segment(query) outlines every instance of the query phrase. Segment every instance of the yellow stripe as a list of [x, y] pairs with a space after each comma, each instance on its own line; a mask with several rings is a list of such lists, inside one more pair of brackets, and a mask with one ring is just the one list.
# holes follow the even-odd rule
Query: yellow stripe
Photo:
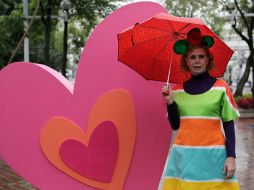
[[240, 190], [239, 183], [237, 182], [228, 182], [224, 181], [220, 182], [190, 182], [184, 181], [177, 179], [164, 179], [163, 184], [163, 190]]

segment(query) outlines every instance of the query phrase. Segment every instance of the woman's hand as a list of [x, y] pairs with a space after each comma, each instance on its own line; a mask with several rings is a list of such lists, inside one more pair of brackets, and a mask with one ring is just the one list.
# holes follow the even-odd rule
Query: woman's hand
[[173, 93], [169, 87], [169, 85], [165, 84], [167, 85], [163, 86], [162, 90], [162, 94], [164, 97], [167, 103], [168, 104], [172, 104], [174, 101]]
[[228, 157], [226, 160], [224, 167], [224, 169], [223, 174], [224, 174], [226, 179], [232, 178], [234, 174], [236, 169], [235, 158], [233, 157]]

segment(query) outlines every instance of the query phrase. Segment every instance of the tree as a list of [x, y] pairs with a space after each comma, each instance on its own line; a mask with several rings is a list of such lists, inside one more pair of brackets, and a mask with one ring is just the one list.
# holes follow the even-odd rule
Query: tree
[[169, 13], [176, 16], [185, 17], [197, 17], [202, 19], [217, 35], [221, 37], [220, 34], [223, 28], [225, 20], [218, 16], [220, 15], [219, 10], [219, 5], [217, 0], [209, 0], [211, 1], [203, 0], [196, 1], [182, 0], [173, 0], [175, 1], [170, 0], [166, 0], [166, 6], [169, 11]]
[[[0, 69], [7, 65], [12, 52], [16, 45], [17, 41], [22, 37], [23, 29], [23, 19], [21, 18], [22, 14], [22, 6], [19, 6], [19, 3], [14, 3], [14, 1], [2, 0], [0, 3], [0, 53], [1, 51], [0, 58]], [[23, 59], [23, 51], [18, 51], [14, 61], [18, 61]]]
[[222, 3], [224, 9], [232, 16], [233, 20], [232, 27], [236, 33], [236, 34], [240, 36], [241, 39], [247, 43], [250, 52], [247, 60], [246, 65], [243, 76], [242, 77], [237, 85], [236, 91], [235, 92], [234, 96], [242, 95], [244, 86], [247, 81], [248, 80], [251, 68], [252, 68], [252, 94], [254, 98], [254, 62], [253, 58], [254, 56], [253, 37], [254, 21], [254, 17], [248, 17], [248, 13], [254, 13], [254, 1], [252, 0], [238, 0], [240, 1], [234, 0], [234, 1], [230, 3], [224, 0], [220, 2]]
[[12, 0], [1, 0], [0, 3], [0, 15], [9, 15], [12, 11], [14, 8], [14, 1]]
[[50, 41], [52, 26], [52, 20], [51, 18], [52, 14], [56, 14], [57, 13], [56, 8], [60, 7], [59, 6], [58, 2], [53, 0], [42, 1], [42, 0], [40, 2], [41, 23], [42, 21], [44, 28], [44, 47], [43, 45], [44, 53], [44, 64], [54, 68], [51, 62], [50, 61]]
[[[83, 28], [86, 29], [85, 34], [87, 34], [86, 38], [91, 30], [97, 23], [99, 18], [106, 16], [110, 12], [116, 8], [115, 2], [119, 2], [116, 0], [98, 0], [94, 1], [80, 0], [72, 1], [72, 7], [69, 11], [69, 15], [70, 19], [69, 22], [75, 22], [77, 19], [88, 27]], [[51, 62], [50, 57], [50, 53], [51, 31], [56, 29], [51, 26], [56, 27], [56, 23], [52, 23], [52, 14], [57, 14], [59, 7], [59, 1], [55, 0], [40, 0], [40, 6], [41, 20], [43, 24], [44, 28], [44, 56], [45, 60], [44, 63], [53, 68], [57, 68]], [[80, 41], [73, 40], [74, 44], [77, 46], [81, 45]], [[81, 34], [78, 39], [85, 39]], [[83, 47], [84, 40], [82, 45]], [[80, 49], [80, 47], [76, 47], [78, 48]]]
[[[58, 20], [52, 20], [52, 15], [58, 15], [60, 8], [60, 0], [40, 0], [40, 8], [38, 14], [41, 15], [41, 20], [36, 20], [29, 33], [30, 45], [31, 53], [30, 57], [32, 62], [37, 62], [45, 64], [57, 70], [60, 70], [62, 58], [61, 57], [62, 43], [60, 43], [62, 34], [62, 28], [59, 28], [59, 24]], [[74, 57], [80, 54], [80, 50], [83, 46], [90, 32], [100, 19], [104, 17], [116, 8], [116, 3], [121, 1], [119, 0], [94, 0], [96, 1], [78, 0], [76, 1], [72, 0], [72, 6], [69, 12], [70, 40], [72, 44], [70, 52], [74, 53]], [[0, 17], [0, 29], [2, 36], [0, 36], [0, 42], [4, 42], [1, 46], [9, 45], [10, 50], [0, 49], [6, 52], [5, 56], [0, 56], [0, 64], [1, 68], [7, 64], [8, 57], [10, 57], [11, 50], [15, 48], [15, 42], [19, 41], [20, 35], [24, 33], [21, 19], [23, 11], [22, 2], [21, 0], [13, 1], [2, 0], [0, 3], [0, 9], [1, 7], [0, 16], [2, 15], [2, 20]], [[29, 12], [32, 14], [39, 0], [29, 0]], [[10, 39], [9, 35], [13, 35], [15, 38], [11, 44], [6, 42], [5, 39]], [[15, 57], [13, 61], [17, 61], [19, 55], [23, 54], [21, 49]], [[9, 27], [12, 23], [14, 27]], [[19, 19], [19, 22], [13, 21]], [[58, 43], [55, 44], [56, 40]], [[40, 48], [43, 47], [43, 50]], [[84, 26], [86, 27], [79, 27]]]

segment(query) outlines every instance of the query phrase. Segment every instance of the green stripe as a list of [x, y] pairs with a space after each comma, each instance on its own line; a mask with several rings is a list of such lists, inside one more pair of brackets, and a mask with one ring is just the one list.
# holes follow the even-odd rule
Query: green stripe
[[184, 92], [175, 92], [174, 97], [176, 103], [180, 112], [180, 116], [207, 116], [220, 117], [220, 109], [221, 111], [220, 105], [221, 99], [223, 96], [223, 92], [225, 92], [226, 91], [216, 90], [211, 90], [201, 94], [195, 95], [191, 95]]
[[238, 111], [234, 110], [230, 105], [229, 101], [231, 100], [227, 99], [227, 97], [226, 92], [223, 97], [222, 105], [221, 116], [222, 120], [225, 121], [235, 120], [239, 115]]
[[226, 98], [226, 92], [227, 91], [214, 89], [215, 90], [210, 90], [204, 93], [196, 95], [191, 95], [183, 91], [175, 91], [174, 93], [174, 97], [176, 104], [177, 104], [180, 116], [202, 116], [217, 117], [221, 117], [223, 121], [235, 120], [234, 119], [238, 116], [236, 112], [232, 108]]

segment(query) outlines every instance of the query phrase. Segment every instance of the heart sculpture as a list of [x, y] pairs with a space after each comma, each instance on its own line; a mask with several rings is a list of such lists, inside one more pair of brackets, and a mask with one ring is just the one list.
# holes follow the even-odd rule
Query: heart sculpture
[[[161, 94], [162, 83], [153, 81], [146, 81], [134, 71], [117, 61], [117, 34], [136, 23], [141, 22], [160, 12], [167, 12], [164, 8], [157, 3], [147, 2], [141, 2], [125, 6], [117, 10], [107, 17], [95, 28], [88, 41], [80, 58], [75, 84], [73, 85], [56, 71], [44, 65], [23, 62], [19, 62], [8, 65], [0, 71], [0, 152], [0, 157], [4, 160], [20, 175], [41, 190], [93, 190], [97, 189], [110, 190], [134, 190], [138, 189], [157, 190], [167, 156], [170, 143], [171, 130], [166, 117], [166, 108], [163, 104]], [[73, 144], [80, 151], [81, 146], [88, 151], [82, 155], [89, 155], [92, 149], [100, 152], [90, 154], [96, 157], [99, 164], [106, 161], [109, 168], [103, 169], [103, 173], [88, 170], [86, 166], [79, 166], [80, 162], [69, 157], [65, 151]], [[94, 144], [94, 141], [101, 142], [101, 132], [112, 135], [114, 142], [107, 153], [109, 157], [99, 160], [97, 156], [102, 154], [99, 147], [90, 149], [90, 143]], [[106, 127], [106, 122], [111, 122], [110, 127]], [[108, 138], [102, 141], [108, 144]], [[102, 149], [106, 150], [108, 146], [104, 145]], [[72, 165], [78, 164], [77, 168]], [[95, 168], [99, 165], [93, 164]]]

